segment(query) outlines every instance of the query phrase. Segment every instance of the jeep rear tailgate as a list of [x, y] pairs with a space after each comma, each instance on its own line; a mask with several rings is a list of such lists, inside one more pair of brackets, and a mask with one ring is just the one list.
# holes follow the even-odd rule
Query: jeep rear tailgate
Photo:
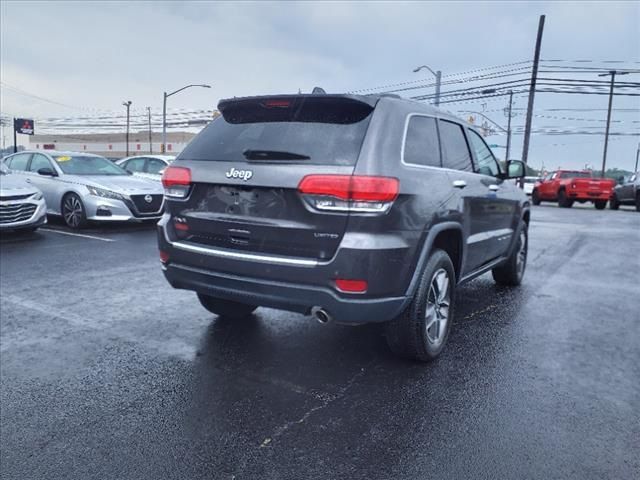
[[191, 191], [185, 200], [166, 202], [173, 219], [174, 234], [184, 242], [250, 252], [325, 260], [333, 256], [344, 234], [348, 213], [316, 211], [301, 198], [298, 187], [304, 177], [312, 174], [352, 175], [362, 146], [374, 105], [348, 96], [316, 95], [297, 95], [224, 100], [218, 105], [222, 115], [196, 136], [175, 161], [172, 166], [187, 168], [191, 171]]

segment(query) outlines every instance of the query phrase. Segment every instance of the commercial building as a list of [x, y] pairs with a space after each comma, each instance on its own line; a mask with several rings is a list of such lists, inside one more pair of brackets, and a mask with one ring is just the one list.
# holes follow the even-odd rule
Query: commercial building
[[[98, 154], [113, 159], [118, 159], [126, 156], [126, 138], [124, 133], [107, 133], [103, 134], [35, 134], [29, 138], [29, 146], [26, 148], [44, 150], [60, 150], [84, 152]], [[154, 153], [158, 154], [161, 152], [162, 138], [161, 132], [153, 132], [150, 143], [148, 130], [129, 133], [129, 155], [133, 155]], [[177, 155], [196, 134], [188, 132], [167, 132], [166, 155]]]

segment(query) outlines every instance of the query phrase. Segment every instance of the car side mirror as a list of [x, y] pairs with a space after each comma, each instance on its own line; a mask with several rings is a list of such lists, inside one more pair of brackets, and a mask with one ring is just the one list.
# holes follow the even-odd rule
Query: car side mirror
[[56, 177], [59, 175], [52, 168], [48, 167], [44, 167], [37, 170], [37, 174], [44, 176]]
[[524, 162], [517, 160], [508, 160], [506, 169], [507, 171], [506, 178], [511, 179], [524, 177], [526, 172], [526, 168]]

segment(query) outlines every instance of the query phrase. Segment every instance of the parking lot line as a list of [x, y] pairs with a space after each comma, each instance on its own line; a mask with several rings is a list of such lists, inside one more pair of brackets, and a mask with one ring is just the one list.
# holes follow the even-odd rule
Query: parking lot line
[[42, 231], [57, 233], [65, 235], [80, 237], [109, 242], [113, 242], [116, 240], [112, 239], [99, 237], [90, 235], [75, 233], [67, 232], [59, 230], [44, 228], [39, 229]]

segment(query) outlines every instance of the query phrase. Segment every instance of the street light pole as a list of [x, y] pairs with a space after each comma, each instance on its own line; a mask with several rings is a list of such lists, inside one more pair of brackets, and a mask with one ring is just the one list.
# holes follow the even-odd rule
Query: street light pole
[[435, 89], [435, 94], [434, 105], [439, 107], [440, 101], [440, 97], [441, 83], [442, 73], [440, 70], [434, 71], [426, 65], [422, 65], [414, 69], [413, 72], [416, 73], [423, 69], [426, 69], [434, 75], [436, 80]]
[[170, 93], [164, 92], [163, 95], [163, 119], [162, 144], [161, 149], [164, 154], [166, 151], [166, 110], [167, 98], [184, 90], [188, 88], [194, 87], [211, 88], [211, 86], [206, 84], [191, 84], [183, 87]]
[[132, 103], [133, 102], [129, 100], [129, 101], [122, 102], [124, 107], [125, 105], [127, 114], [126, 127], [126, 155], [128, 158], [129, 154], [129, 138], [130, 116], [130, 107]]
[[638, 163], [640, 155], [640, 142], [638, 145], [636, 156], [635, 166], [634, 169], [634, 173], [637, 172], [638, 172]]
[[610, 72], [603, 74], [599, 74], [600, 77], [606, 76], [610, 75], [611, 77], [609, 98], [605, 136], [603, 155], [602, 170], [602, 178], [606, 177], [605, 176], [605, 171], [607, 154], [609, 133], [610, 129], [610, 124], [612, 109], [612, 105], [614, 89], [616, 75], [624, 75], [629, 72], [618, 72], [615, 70], [611, 70]]

